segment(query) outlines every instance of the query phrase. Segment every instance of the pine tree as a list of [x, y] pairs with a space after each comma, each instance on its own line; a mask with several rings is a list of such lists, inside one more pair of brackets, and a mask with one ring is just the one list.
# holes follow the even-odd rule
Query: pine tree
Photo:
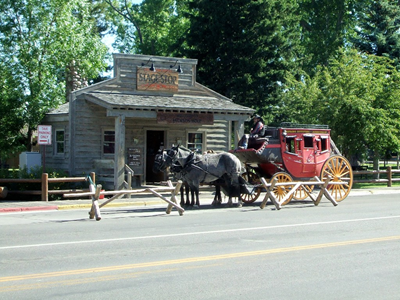
[[295, 12], [297, 7], [294, 1], [286, 0], [197, 0], [190, 3], [192, 11], [190, 30], [186, 38], [187, 48], [183, 50], [183, 55], [198, 59], [198, 81], [232, 99], [237, 103], [255, 108], [265, 116], [270, 106], [275, 103], [274, 96], [284, 79], [284, 75], [286, 71], [295, 69], [297, 50], [299, 40], [299, 20]]
[[315, 72], [318, 65], [322, 65], [326, 66], [328, 62], [340, 48], [345, 46], [353, 31], [355, 24], [355, 12], [357, 0], [298, 0], [299, 4], [299, 13], [301, 16], [301, 24], [302, 32], [301, 41], [304, 48], [303, 67], [311, 76]]
[[385, 56], [391, 58], [399, 69], [400, 65], [399, 56], [400, 58], [400, 1], [384, 0], [371, 0], [369, 1], [363, 1], [359, 9], [359, 16], [358, 14], [359, 24], [356, 30], [357, 35], [353, 40], [355, 47], [363, 52], [379, 56]]

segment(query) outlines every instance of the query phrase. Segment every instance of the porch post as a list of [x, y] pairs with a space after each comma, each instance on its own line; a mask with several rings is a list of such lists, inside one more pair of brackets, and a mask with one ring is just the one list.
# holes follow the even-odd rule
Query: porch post
[[243, 136], [244, 132], [244, 121], [242, 120], [238, 121], [234, 121], [234, 143], [235, 147], [237, 146], [240, 139]]
[[119, 190], [123, 189], [125, 166], [125, 115], [120, 115], [115, 118], [115, 149], [114, 160], [115, 162], [114, 167], [114, 189]]

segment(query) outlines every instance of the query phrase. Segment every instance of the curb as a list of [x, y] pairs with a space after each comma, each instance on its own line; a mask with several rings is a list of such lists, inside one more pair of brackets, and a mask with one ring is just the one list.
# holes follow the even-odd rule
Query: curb
[[[164, 204], [167, 202], [163, 201], [143, 201], [145, 202], [139, 201], [140, 202], [136, 201], [137, 202], [128, 202], [114, 203], [110, 203], [104, 206], [105, 207], [115, 207], [134, 206], [148, 206], [160, 204]], [[77, 209], [81, 209], [85, 208], [90, 209], [92, 206], [91, 202], [90, 204], [79, 204], [63, 205], [59, 205], [57, 209], [60, 210]]]
[[57, 210], [58, 208], [58, 206], [38, 206], [34, 207], [22, 207], [4, 208], [0, 209], [0, 213], [15, 212], [30, 211], [34, 211], [53, 210]]
[[[40, 206], [24, 207], [20, 207], [0, 208], [0, 213], [22, 212], [29, 211], [39, 211], [58, 210], [62, 210], [85, 209], [89, 209], [93, 206], [90, 202], [85, 204], [70, 204], [62, 205]], [[136, 206], [140, 206], [145, 207], [155, 205], [159, 205], [166, 204], [166, 201], [157, 200], [152, 201], [139, 201], [131, 202], [109, 203], [103, 207], [115, 207]]]

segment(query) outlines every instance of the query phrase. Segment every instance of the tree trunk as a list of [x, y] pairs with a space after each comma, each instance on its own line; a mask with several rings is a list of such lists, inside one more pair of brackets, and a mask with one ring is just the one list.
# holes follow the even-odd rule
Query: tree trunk
[[33, 151], [32, 139], [33, 133], [33, 131], [30, 126], [29, 128], [28, 126], [27, 135], [25, 142], [26, 151], [31, 152]]
[[[377, 171], [379, 171], [379, 152], [378, 150], [374, 150], [373, 165], [373, 169]], [[374, 177], [374, 179], [379, 179], [379, 174], [375, 174]]]

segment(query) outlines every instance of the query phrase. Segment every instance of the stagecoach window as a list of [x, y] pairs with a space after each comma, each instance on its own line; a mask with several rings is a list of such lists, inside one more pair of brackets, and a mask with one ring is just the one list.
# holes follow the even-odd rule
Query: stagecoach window
[[188, 149], [202, 153], [203, 151], [203, 133], [188, 133], [188, 144], [187, 142]]
[[295, 145], [295, 141], [294, 137], [286, 137], [286, 151], [289, 152], [294, 153], [296, 152]]
[[305, 136], [304, 134], [304, 147], [307, 148], [313, 148], [313, 136]]
[[55, 142], [56, 140], [55, 147], [55, 154], [63, 154], [64, 152], [65, 138], [64, 140], [65, 133], [64, 135], [64, 130], [60, 129], [57, 129], [55, 132]]
[[104, 131], [103, 138], [103, 154], [114, 154], [115, 152], [115, 131]]
[[321, 137], [321, 151], [327, 151], [328, 149], [328, 138], [326, 137]]

